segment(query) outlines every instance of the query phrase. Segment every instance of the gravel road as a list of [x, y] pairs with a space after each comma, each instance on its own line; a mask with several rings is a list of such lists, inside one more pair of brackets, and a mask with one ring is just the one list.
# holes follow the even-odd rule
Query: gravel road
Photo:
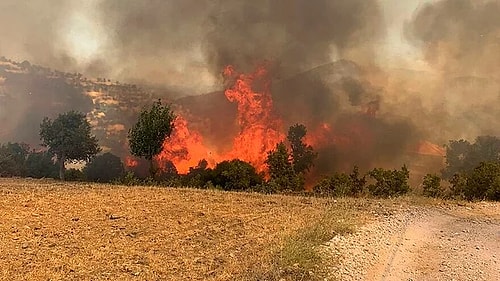
[[394, 212], [379, 215], [377, 220], [363, 227], [353, 234], [345, 236], [337, 236], [329, 242], [325, 249], [329, 257], [340, 262], [328, 269], [329, 275], [325, 280], [488, 280], [500, 280], [500, 203], [480, 202], [463, 206], [449, 204], [437, 207], [404, 207]]

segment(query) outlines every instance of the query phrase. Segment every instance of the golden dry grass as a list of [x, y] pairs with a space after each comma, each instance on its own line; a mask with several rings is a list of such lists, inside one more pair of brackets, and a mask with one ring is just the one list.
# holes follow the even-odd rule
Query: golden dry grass
[[332, 205], [326, 199], [185, 189], [113, 186], [109, 185], [65, 183], [55, 181], [0, 179], [0, 274], [3, 280], [234, 280], [235, 276], [242, 276], [251, 269], [265, 270], [273, 253], [289, 236], [323, 216]]

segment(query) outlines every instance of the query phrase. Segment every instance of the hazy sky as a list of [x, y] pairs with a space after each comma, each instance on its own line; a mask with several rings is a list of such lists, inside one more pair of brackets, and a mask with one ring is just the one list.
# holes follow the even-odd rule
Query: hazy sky
[[[214, 75], [207, 69], [205, 58], [197, 38], [186, 34], [187, 39], [176, 46], [176, 42], [172, 42], [168, 52], [146, 58], [142, 58], [140, 62], [130, 59], [126, 62], [115, 63], [119, 60], [124, 61], [122, 54], [114, 51], [117, 35], [101, 11], [102, 5], [108, 0], [35, 0], [31, 1], [3, 0], [0, 4], [0, 55], [20, 61], [27, 60], [43, 65], [68, 71], [79, 71], [91, 76], [103, 75], [113, 79], [142, 80], [159, 84], [167, 84], [190, 91], [203, 92], [217, 88]], [[381, 9], [384, 16], [386, 30], [380, 40], [369, 44], [376, 44], [377, 59], [380, 64], [401, 67], [421, 68], [426, 66], [420, 59], [419, 50], [407, 42], [402, 33], [405, 22], [409, 20], [417, 8], [430, 0], [379, 0]], [[173, 11], [166, 11], [167, 15]], [[331, 59], [335, 59], [334, 53]]]

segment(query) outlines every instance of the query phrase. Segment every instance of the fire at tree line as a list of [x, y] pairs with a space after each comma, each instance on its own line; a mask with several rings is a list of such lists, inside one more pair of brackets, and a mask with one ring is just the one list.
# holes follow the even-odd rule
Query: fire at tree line
[[[318, 155], [312, 146], [303, 142], [308, 130], [303, 124], [296, 124], [290, 127], [285, 141], [279, 142], [273, 150], [268, 151], [265, 163], [267, 170], [259, 173], [251, 163], [238, 159], [226, 160], [216, 164], [214, 168], [210, 168], [207, 160], [202, 159], [185, 174], [179, 174], [174, 164], [170, 161], [159, 164], [156, 157], [162, 152], [165, 140], [170, 136], [175, 125], [176, 116], [169, 105], [165, 105], [158, 101], [151, 106], [142, 110], [135, 125], [130, 129], [128, 134], [130, 153], [135, 156], [147, 159], [148, 175], [143, 175], [137, 170], [126, 169], [119, 157], [109, 153], [99, 154], [101, 150], [96, 137], [91, 134], [91, 126], [83, 113], [72, 111], [60, 115], [53, 120], [46, 118], [40, 123], [40, 137], [46, 150], [42, 151], [31, 151], [28, 145], [21, 143], [8, 143], [0, 145], [0, 177], [58, 178], [62, 180], [100, 182], [130, 185], [149, 185], [193, 187], [205, 189], [212, 188], [221, 190], [300, 194], [307, 190], [309, 194], [324, 196], [364, 196], [391, 197], [406, 194], [411, 190], [408, 182], [410, 173], [406, 166], [393, 170], [374, 168], [363, 175], [355, 165], [350, 173], [336, 173], [325, 176], [315, 183], [306, 185], [308, 173], [313, 166]], [[500, 138], [493, 136], [478, 136], [473, 144], [464, 140], [452, 140], [446, 146], [446, 167], [441, 171], [441, 175], [433, 174], [425, 175], [421, 184], [423, 195], [433, 197], [452, 198], [472, 200], [483, 199], [500, 201]], [[87, 161], [83, 170], [65, 168], [65, 164], [72, 161]], [[305, 188], [309, 185], [313, 188]]]

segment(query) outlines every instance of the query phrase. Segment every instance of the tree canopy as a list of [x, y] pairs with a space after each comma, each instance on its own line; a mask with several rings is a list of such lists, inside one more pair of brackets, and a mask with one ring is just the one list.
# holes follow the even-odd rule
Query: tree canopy
[[249, 163], [238, 159], [236, 159], [229, 161], [223, 161], [217, 164], [213, 170], [210, 176], [210, 180], [215, 186], [219, 186], [225, 190], [229, 190], [242, 191], [250, 189], [252, 187], [262, 183], [263, 179], [262, 175], [258, 174], [253, 166]]
[[19, 176], [24, 175], [25, 171], [25, 160], [28, 154], [29, 149], [28, 145], [20, 143], [9, 143], [0, 145], [0, 177]]
[[317, 158], [317, 153], [315, 153], [312, 146], [306, 144], [303, 139], [306, 136], [307, 130], [304, 124], [295, 124], [289, 128], [287, 139], [290, 144], [293, 168], [296, 173], [304, 173], [309, 171], [313, 165], [314, 160]]
[[176, 117], [170, 107], [170, 105], [162, 105], [161, 100], [157, 100], [150, 108], [144, 108], [141, 112], [137, 122], [129, 131], [128, 135], [130, 151], [133, 156], [142, 157], [150, 161], [151, 166], [150, 168], [151, 176], [154, 176], [155, 172], [153, 165], [153, 158], [162, 151], [164, 140], [170, 136], [174, 127], [174, 121]]
[[27, 172], [26, 173], [27, 176], [35, 178], [57, 178], [58, 174], [58, 169], [57, 165], [53, 162], [53, 155], [52, 155], [46, 151], [40, 152], [33, 152], [29, 154], [27, 158], [25, 163]]
[[493, 136], [478, 136], [473, 144], [465, 140], [451, 140], [447, 146], [446, 144], [446, 163], [447, 165], [443, 172], [443, 178], [451, 178], [454, 174], [471, 171], [482, 162], [500, 162], [500, 138]]
[[303, 188], [301, 180], [293, 168], [289, 153], [284, 142], [279, 142], [274, 150], [268, 152], [266, 163], [269, 169], [270, 179], [277, 189], [279, 189], [275, 191], [290, 190], [299, 190]]
[[49, 147], [49, 153], [56, 155], [59, 166], [59, 175], [60, 179], [64, 180], [65, 162], [69, 160], [72, 161], [84, 160], [88, 161], [100, 151], [96, 137], [91, 134], [91, 128], [90, 124], [83, 113], [72, 111], [61, 114], [54, 120], [49, 119], [48, 117], [44, 118], [40, 126], [40, 136], [44, 146]]

